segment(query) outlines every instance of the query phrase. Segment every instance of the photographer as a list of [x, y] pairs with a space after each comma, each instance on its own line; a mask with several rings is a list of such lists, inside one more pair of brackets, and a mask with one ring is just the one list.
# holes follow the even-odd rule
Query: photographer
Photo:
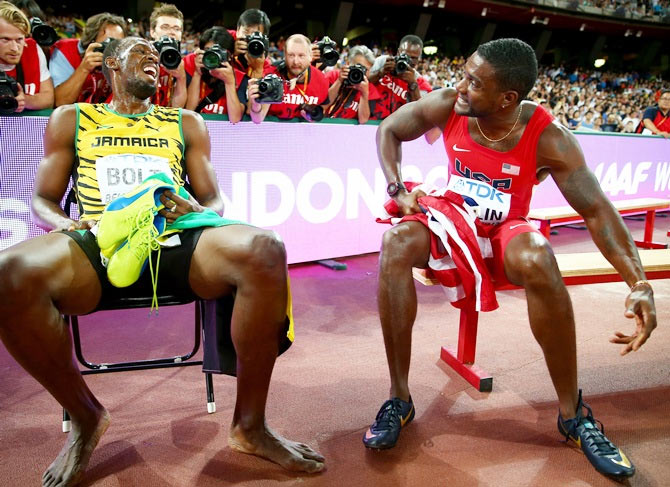
[[11, 3], [2, 1], [0, 5], [0, 80], [1, 96], [9, 100], [3, 100], [3, 105], [7, 105], [17, 113], [25, 109], [32, 110], [52, 108], [54, 99], [53, 86], [44, 54], [33, 39], [27, 37], [30, 33], [30, 23], [25, 14]]
[[406, 103], [417, 100], [421, 97], [421, 90], [426, 92], [431, 91], [431, 87], [424, 79], [420, 77], [415, 68], [421, 58], [423, 47], [423, 42], [419, 37], [412, 35], [406, 35], [401, 39], [396, 57], [383, 55], [378, 57], [370, 71], [370, 83], [376, 86], [380, 94], [380, 98], [373, 109], [372, 118], [379, 119], [384, 119]]
[[235, 44], [234, 57], [232, 63], [234, 68], [244, 73], [251, 78], [260, 78], [264, 75], [272, 72], [272, 66], [267, 54], [267, 46], [265, 46], [264, 52], [260, 55], [254, 51], [254, 53], [248, 53], [248, 47], [247, 38], [257, 32], [264, 36], [266, 41], [269, 34], [270, 22], [265, 12], [257, 9], [247, 9], [239, 17], [235, 34]]
[[108, 102], [111, 98], [111, 88], [106, 81], [101, 70], [103, 55], [103, 42], [110, 38], [121, 39], [126, 36], [127, 25], [122, 17], [106, 12], [89, 17], [86, 22], [81, 39], [72, 38], [60, 39], [54, 44], [49, 66], [55, 87], [55, 107], [76, 102], [97, 103]]
[[[183, 60], [176, 69], [168, 69], [161, 64], [160, 69], [158, 90], [152, 101], [157, 105], [183, 108], [187, 100], [187, 81]], [[178, 49], [182, 38], [183, 28], [183, 14], [174, 4], [161, 4], [152, 11], [150, 18], [150, 35], [154, 42], [166, 37], [175, 41]]]
[[366, 123], [370, 117], [370, 102], [379, 99], [379, 94], [374, 85], [370, 85], [367, 77], [370, 68], [373, 64], [375, 59], [371, 50], [365, 46], [360, 45], [352, 48], [349, 52], [347, 65], [341, 70], [333, 70], [326, 73], [326, 78], [333, 81], [329, 90], [329, 100], [333, 100], [331, 104], [326, 107], [326, 116], [330, 118], [358, 119], [360, 124]]
[[310, 40], [302, 34], [294, 34], [287, 39], [286, 46], [285, 62], [274, 68], [274, 74], [285, 80], [284, 94], [282, 103], [273, 104], [269, 107], [268, 114], [283, 119], [302, 117], [309, 121], [317, 121], [324, 116], [321, 105], [328, 100], [328, 82], [323, 73], [316, 68], [311, 66], [312, 54], [312, 45]]
[[[234, 48], [234, 41], [232, 36], [224, 27], [213, 27], [206, 30], [201, 36], [199, 42], [199, 49], [183, 58], [186, 72], [192, 78], [188, 88], [188, 94], [186, 108], [201, 113], [227, 114], [230, 122], [235, 123], [239, 122], [244, 114], [246, 102], [246, 93], [248, 77], [240, 71], [234, 69], [228, 60], [231, 52]], [[215, 63], [216, 67], [206, 65]], [[203, 62], [203, 53], [205, 57]]]

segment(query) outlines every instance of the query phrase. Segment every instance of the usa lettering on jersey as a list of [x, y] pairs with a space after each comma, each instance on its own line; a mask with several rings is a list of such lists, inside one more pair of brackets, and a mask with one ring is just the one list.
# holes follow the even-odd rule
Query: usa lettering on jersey
[[504, 190], [511, 190], [512, 178], [496, 179], [489, 178], [484, 172], [474, 172], [466, 166], [456, 157], [454, 166], [457, 173], [467, 179], [473, 179], [485, 182], [489, 184], [494, 188]]

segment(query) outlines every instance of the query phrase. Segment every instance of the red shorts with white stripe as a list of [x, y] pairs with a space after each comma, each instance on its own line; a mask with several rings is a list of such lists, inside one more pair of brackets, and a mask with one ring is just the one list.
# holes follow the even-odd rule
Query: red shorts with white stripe
[[493, 254], [493, 258], [485, 259], [486, 264], [495, 283], [499, 285], [509, 283], [504, 270], [504, 253], [507, 246], [512, 239], [520, 234], [530, 232], [535, 232], [541, 235], [538, 229], [525, 218], [512, 218], [498, 224], [484, 225], [488, 232], [488, 236], [491, 243]]

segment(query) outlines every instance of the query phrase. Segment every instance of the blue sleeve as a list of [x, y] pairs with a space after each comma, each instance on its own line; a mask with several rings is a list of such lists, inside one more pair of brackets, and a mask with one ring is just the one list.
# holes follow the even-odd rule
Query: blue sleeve
[[239, 87], [238, 85], [237, 94], [238, 98], [241, 103], [245, 105], [247, 104], [247, 90], [249, 78], [250, 77], [245, 75], [241, 81]]
[[648, 107], [644, 112], [642, 118], [642, 120], [647, 119], [649, 119], [653, 122], [656, 117], [657, 113], [657, 108], [655, 107]]
[[56, 48], [51, 55], [49, 65], [49, 69], [53, 82], [55, 88], [66, 81], [71, 77], [75, 70], [71, 65], [65, 56], [60, 50]]

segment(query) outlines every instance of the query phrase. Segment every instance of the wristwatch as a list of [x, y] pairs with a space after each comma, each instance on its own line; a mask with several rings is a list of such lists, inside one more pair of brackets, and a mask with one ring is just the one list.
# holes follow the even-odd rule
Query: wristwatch
[[408, 85], [408, 89], [409, 91], [413, 91], [418, 88], [418, 84], [417, 82], [413, 82]]
[[387, 192], [390, 197], [394, 197], [401, 189], [406, 190], [406, 187], [401, 183], [403, 182], [390, 182], [387, 187]]

